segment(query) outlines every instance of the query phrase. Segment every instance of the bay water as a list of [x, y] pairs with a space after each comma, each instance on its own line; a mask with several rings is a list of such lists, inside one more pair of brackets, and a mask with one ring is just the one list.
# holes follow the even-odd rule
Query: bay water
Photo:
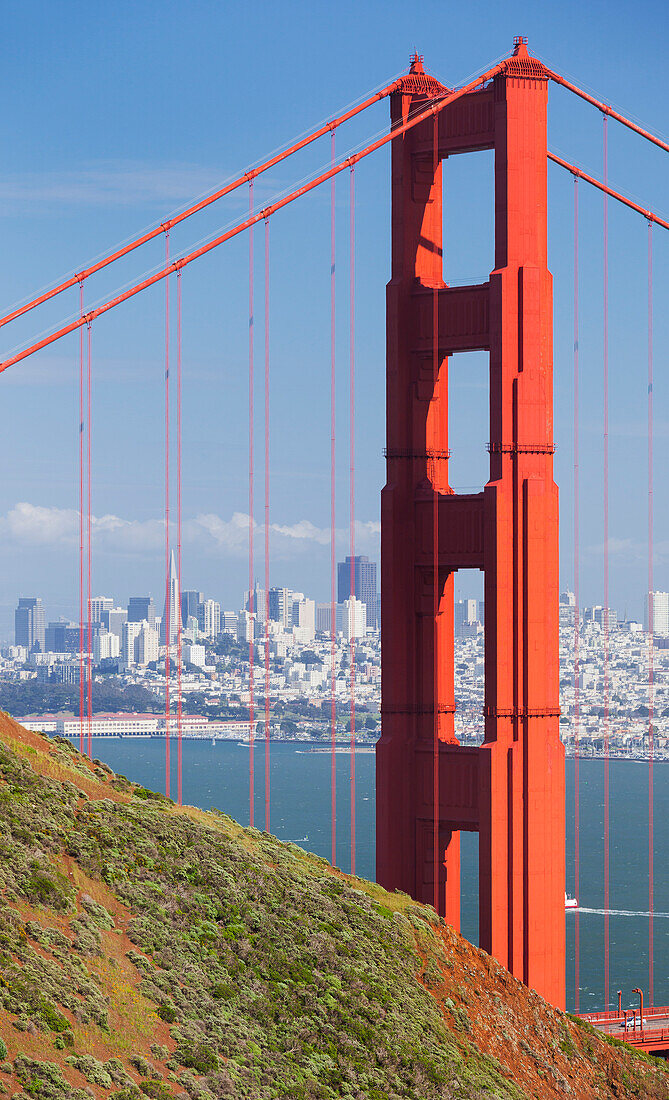
[[[649, 970], [648, 819], [648, 766], [638, 761], [610, 762], [610, 897], [609, 902], [611, 1007], [617, 1007], [616, 990], [623, 990], [623, 1007], [639, 1004], [631, 989], [641, 987], [648, 999]], [[580, 871], [579, 910], [565, 912], [567, 936], [567, 1008], [575, 1007], [575, 933], [578, 920], [580, 947], [580, 1012], [601, 1010], [604, 1000], [604, 761], [583, 759], [580, 763]], [[312, 752], [308, 744], [277, 742], [270, 745], [270, 832], [329, 859], [331, 841], [331, 758], [328, 752]], [[183, 803], [222, 810], [243, 824], [249, 824], [249, 749], [239, 743], [183, 740]], [[654, 1004], [669, 1005], [669, 763], [659, 761], [654, 768]], [[165, 790], [165, 746], [163, 740], [135, 738], [93, 738], [93, 755], [132, 780], [157, 791]], [[357, 752], [355, 762], [355, 871], [364, 878], [375, 878], [375, 753]], [[462, 834], [462, 933], [477, 943], [478, 835]], [[351, 773], [349, 754], [336, 753], [337, 818], [337, 863], [345, 872], [351, 869], [350, 793]], [[575, 895], [574, 868], [574, 760], [567, 759], [567, 891]], [[264, 742], [255, 743], [255, 826], [264, 828]], [[176, 794], [176, 745], [172, 747], [171, 794]]]

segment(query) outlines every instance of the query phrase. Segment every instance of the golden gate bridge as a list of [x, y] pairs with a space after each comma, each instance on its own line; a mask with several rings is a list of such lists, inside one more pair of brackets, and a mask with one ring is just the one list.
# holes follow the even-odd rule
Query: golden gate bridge
[[[612, 199], [647, 222], [648, 593], [653, 593], [653, 253], [655, 232], [669, 229], [669, 221], [610, 186], [608, 170], [608, 124], [613, 121], [666, 154], [669, 144], [543, 64], [518, 36], [511, 54], [460, 88], [450, 88], [424, 71], [423, 58], [414, 54], [409, 71], [237, 178], [0, 318], [2, 328], [69, 291], [78, 294], [78, 316], [4, 356], [1, 373], [71, 336], [78, 341], [79, 462], [80, 749], [91, 754], [92, 692], [91, 566], [92, 562], [91, 461], [94, 331], [107, 315], [152, 286], [164, 285], [165, 790], [170, 795], [171, 753], [176, 750], [176, 800], [182, 800], [182, 459], [183, 443], [182, 282], [190, 265], [244, 233], [248, 239], [248, 359], [248, 552], [250, 600], [255, 600], [255, 359], [263, 369], [264, 456], [263, 477], [265, 600], [269, 601], [270, 475], [270, 225], [283, 209], [329, 184], [330, 269], [331, 765], [331, 854], [335, 862], [336, 827], [335, 566], [336, 349], [335, 178], [349, 174], [348, 350], [351, 592], [355, 592], [356, 171], [372, 153], [391, 147], [392, 268], [387, 290], [387, 482], [382, 494], [382, 735], [377, 747], [377, 877], [384, 887], [403, 889], [460, 928], [460, 832], [479, 833], [479, 917], [481, 946], [556, 1006], [565, 1006], [565, 753], [559, 739], [558, 573], [558, 494], [553, 478], [552, 279], [547, 265], [548, 163], [558, 166], [573, 178], [573, 293], [575, 661], [575, 857], [577, 893], [580, 873], [579, 788], [579, 346], [580, 326], [579, 189], [587, 185], [603, 195], [604, 605], [609, 606], [609, 494], [608, 205]], [[588, 1016], [598, 1027], [649, 1050], [669, 1050], [669, 1008], [654, 1006], [653, 600], [649, 598], [648, 961], [646, 1008], [640, 988], [639, 1015], [611, 1007], [609, 952], [610, 943], [609, 628], [605, 620], [602, 641], [605, 670], [602, 727], [605, 745], [604, 944], [603, 1013]], [[444, 159], [482, 150], [494, 151], [495, 263], [479, 284], [450, 286], [443, 280], [442, 173]], [[490, 365], [490, 477], [482, 493], [456, 493], [449, 483], [448, 357], [472, 350], [488, 352]], [[454, 575], [466, 567], [483, 571], [486, 609], [484, 739], [481, 747], [460, 746], [454, 733], [453, 617]], [[552, 82], [598, 110], [603, 121], [601, 179], [547, 148], [548, 88]], [[329, 140], [330, 166], [259, 208], [253, 186], [264, 173], [320, 139]], [[248, 190], [248, 214], [189, 251], [171, 254], [170, 231], [241, 188]], [[97, 273], [162, 237], [164, 264], [94, 307], [86, 308], [87, 291]], [[270, 829], [270, 655], [268, 606], [265, 610], [264, 696], [255, 699], [253, 636], [249, 644], [249, 712], [251, 732], [257, 708], [264, 710], [264, 828]], [[386, 98], [391, 105], [389, 130], [337, 160], [335, 135], [346, 123]], [[355, 644], [350, 640], [351, 784], [355, 790]], [[257, 355], [255, 323], [258, 267], [263, 268], [263, 347]], [[249, 741], [249, 819], [254, 824], [256, 740]], [[579, 912], [574, 913], [576, 1009], [579, 995]], [[355, 872], [355, 797], [351, 799], [351, 872]], [[255, 226], [264, 229], [261, 263], [254, 256]], [[176, 548], [176, 594], [170, 589], [172, 545]], [[177, 698], [169, 692], [174, 664]]]

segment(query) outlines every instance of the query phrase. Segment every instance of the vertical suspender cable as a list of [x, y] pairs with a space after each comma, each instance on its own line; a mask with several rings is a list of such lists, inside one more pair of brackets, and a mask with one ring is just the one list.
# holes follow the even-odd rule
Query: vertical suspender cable
[[[610, 962], [609, 958], [610, 942], [609, 912], [610, 900], [610, 774], [609, 745], [610, 733], [609, 718], [610, 633], [609, 612], [609, 413], [608, 342], [608, 198], [605, 193], [603, 213], [603, 382], [604, 428], [603, 434], [604, 458], [604, 618], [603, 624], [604, 652], [604, 816], [604, 1010], [608, 1012], [609, 1002]], [[608, 147], [607, 116], [603, 115], [603, 181], [606, 187], [608, 176]]]
[[[580, 897], [580, 648], [580, 495], [579, 472], [579, 394], [580, 381], [579, 372], [579, 229], [578, 178], [574, 176], [574, 248], [573, 365], [573, 532], [574, 608], [574, 833], [575, 895], [577, 902]], [[575, 1011], [579, 1012], [580, 1002], [580, 915], [577, 907], [575, 914], [575, 961], [574, 965], [575, 985]]]
[[654, 1004], [654, 772], [654, 609], [653, 550], [653, 324], [653, 277], [652, 222], [648, 221], [648, 331], [647, 335], [648, 381], [648, 713], [649, 756], [648, 779], [648, 857], [649, 927], [648, 931], [649, 949], [649, 1006]]
[[[254, 581], [254, 229], [252, 225], [249, 230], [249, 393], [248, 401], [249, 409], [249, 489], [248, 493], [249, 525], [249, 600], [248, 609], [250, 614], [249, 645], [249, 824], [254, 826], [254, 737], [255, 733], [254, 678], [254, 640], [257, 611], [255, 604]], [[253, 215], [253, 179], [249, 179], [249, 214]]]
[[355, 753], [356, 749], [355, 670], [356, 651], [355, 640], [357, 626], [355, 611], [356, 588], [355, 581], [355, 166], [351, 164], [350, 175], [350, 611], [349, 615], [350, 631], [350, 768], [351, 874], [355, 874], [356, 858], [356, 774]]
[[92, 525], [91, 502], [91, 411], [92, 407], [91, 390], [92, 369], [91, 364], [92, 338], [92, 326], [89, 320], [87, 328], [87, 697], [88, 726], [87, 731], [87, 755], [92, 758], [92, 624], [91, 573], [91, 539]]
[[[439, 413], [438, 380], [439, 370], [438, 335], [438, 289], [435, 275], [432, 297], [432, 441], [428, 443], [427, 451], [432, 450], [433, 505], [432, 514], [433, 544], [433, 730], [433, 907], [440, 912], [439, 897], [439, 714], [438, 710], [439, 694], [439, 563], [438, 559], [439, 523], [439, 500], [436, 449], [433, 444], [437, 437], [437, 420]], [[438, 163], [438, 114], [433, 115], [433, 173], [436, 177]]]
[[264, 460], [265, 497], [264, 532], [265, 600], [265, 650], [264, 654], [265, 674], [265, 784], [265, 831], [270, 832], [270, 774], [269, 770], [270, 758], [269, 731], [270, 713], [270, 665], [269, 642], [269, 531], [270, 479], [269, 462], [270, 404], [269, 373], [270, 367], [269, 312], [269, 218], [265, 218], [265, 276], [264, 349], [265, 353], [264, 372], [265, 453]]
[[[84, 400], [84, 328], [82, 324], [79, 331], [79, 408], [80, 412], [79, 435], [79, 628], [79, 749], [83, 755], [84, 749], [85, 676], [84, 637], [84, 423], [85, 419]], [[83, 280], [80, 284], [80, 315], [83, 316], [84, 287]]]
[[[331, 751], [331, 863], [334, 867], [336, 863], [336, 670], [335, 666], [336, 654], [336, 605], [335, 579], [336, 562], [335, 529], [336, 507], [336, 459], [335, 436], [336, 414], [336, 352], [335, 329], [336, 316], [335, 279], [335, 177], [330, 182], [330, 384], [330, 498], [331, 511], [330, 520], [330, 568], [331, 578], [330, 635], [331, 681], [330, 704]], [[335, 166], [335, 129], [331, 133], [331, 167]]]
[[[170, 646], [172, 625], [170, 619], [170, 601], [171, 593], [169, 539], [169, 527], [170, 487], [169, 483], [170, 465], [170, 424], [169, 389], [169, 278], [165, 278], [165, 516], [164, 520], [165, 538], [165, 616], [164, 631], [166, 648], [165, 653], [165, 793], [169, 798], [170, 790]], [[165, 262], [167, 267], [169, 261], [169, 229], [165, 229]]]
[[181, 282], [182, 272], [180, 268], [177, 272], [177, 601], [177, 772], [177, 804], [182, 805], [182, 632], [182, 612], [181, 607], [182, 577], [182, 287]]

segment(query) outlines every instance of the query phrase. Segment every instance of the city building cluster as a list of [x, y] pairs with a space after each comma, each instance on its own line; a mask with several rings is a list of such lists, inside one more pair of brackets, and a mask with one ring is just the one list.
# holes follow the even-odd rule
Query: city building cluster
[[[170, 691], [197, 698], [209, 715], [190, 714], [183, 727], [184, 736], [248, 737], [251, 690], [248, 657], [253, 656], [254, 731], [262, 730], [267, 671], [264, 646], [268, 646], [271, 736], [315, 738], [329, 736], [333, 686], [338, 734], [347, 736], [352, 693], [360, 720], [356, 732], [373, 740], [379, 733], [381, 663], [376, 563], [357, 557], [339, 563], [333, 646], [332, 627], [333, 606], [282, 586], [264, 590], [258, 583], [244, 593], [239, 610], [229, 611], [197, 589], [180, 591], [174, 561], [161, 617], [150, 596], [131, 597], [124, 608], [105, 596], [92, 598], [90, 659], [94, 678], [108, 678], [122, 687], [142, 686], [163, 703], [166, 683], [165, 660], [170, 657]], [[595, 606], [579, 609], [577, 630], [575, 596], [567, 590], [560, 595], [561, 735], [567, 751], [590, 755], [669, 757], [669, 593], [657, 591], [646, 599], [644, 622], [620, 617], [614, 608]], [[78, 685], [81, 665], [88, 666], [88, 624], [47, 620], [39, 597], [21, 598], [15, 613], [15, 644], [2, 650], [0, 680]], [[483, 600], [465, 599], [455, 601], [455, 641], [456, 735], [463, 743], [476, 744], [483, 738], [485, 608]], [[149, 713], [137, 715], [96, 714], [93, 735], [165, 736], [165, 719]], [[66, 716], [54, 716], [49, 731], [73, 735]], [[177, 685], [177, 640], [181, 636], [181, 674]]]
[[[229, 712], [248, 712], [252, 697], [256, 704], [255, 729], [264, 722], [264, 699], [269, 671], [270, 733], [315, 734], [330, 732], [331, 697], [335, 696], [338, 727], [343, 737], [352, 692], [363, 719], [361, 733], [377, 731], [380, 693], [379, 603], [376, 563], [361, 555], [339, 562], [337, 603], [320, 604], [302, 592], [275, 586], [266, 593], [259, 583], [244, 594], [241, 609], [228, 611], [199, 590], [180, 590], [173, 554], [161, 616], [150, 595], [131, 597], [124, 608], [110, 596], [93, 597], [90, 603], [90, 624], [67, 621], [48, 622], [40, 597], [20, 598], [15, 614], [15, 645], [4, 648], [0, 662], [0, 680], [76, 685], [91, 666], [93, 679], [111, 679], [122, 687], [141, 686], [163, 701], [168, 681], [172, 699], [194, 695], [205, 707], [227, 712], [225, 723], [213, 717], [206, 731], [194, 720], [203, 716], [192, 714], [182, 727], [186, 736], [240, 736], [250, 729]], [[94, 718], [93, 736], [131, 735], [142, 736], [164, 735], [165, 723], [154, 715], [104, 715]], [[49, 731], [70, 736], [73, 729], [61, 717], [51, 715]], [[43, 729], [46, 716], [26, 717], [30, 724]], [[249, 674], [249, 655], [253, 655], [253, 680]]]

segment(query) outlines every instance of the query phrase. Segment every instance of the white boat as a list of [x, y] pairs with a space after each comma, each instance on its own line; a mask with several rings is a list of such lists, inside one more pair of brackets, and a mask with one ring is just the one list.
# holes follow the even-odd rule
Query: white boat
[[574, 909], [578, 907], [578, 903], [576, 898], [569, 895], [565, 892], [565, 909]]

